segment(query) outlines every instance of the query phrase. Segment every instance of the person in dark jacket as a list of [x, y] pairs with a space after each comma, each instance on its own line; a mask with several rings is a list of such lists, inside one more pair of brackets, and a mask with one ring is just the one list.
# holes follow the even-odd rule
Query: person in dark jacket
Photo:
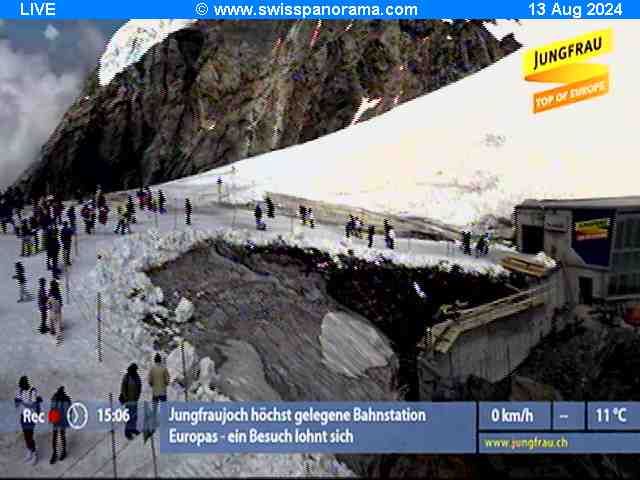
[[304, 205], [300, 205], [299, 208], [300, 216], [302, 225], [306, 225], [306, 220], [307, 210], [305, 206]]
[[8, 202], [3, 197], [0, 201], [0, 224], [3, 234], [7, 234], [7, 223], [14, 224], [12, 216], [12, 209]]
[[42, 398], [38, 396], [38, 392], [36, 388], [31, 386], [27, 376], [22, 376], [19, 381], [18, 386], [18, 390], [14, 399], [14, 404], [19, 413], [19, 420], [23, 433], [27, 451], [24, 462], [28, 462], [33, 464], [37, 463], [37, 455], [36, 444], [34, 438], [35, 422], [26, 414], [36, 413], [40, 413]]
[[30, 227], [33, 235], [32, 246], [32, 253], [36, 254], [40, 253], [40, 246], [41, 248], [40, 241], [39, 228], [39, 224], [35, 216], [31, 216], [28, 221], [29, 221]]
[[121, 385], [121, 390], [119, 398], [120, 403], [126, 406], [129, 414], [129, 419], [126, 424], [125, 429], [125, 437], [130, 440], [136, 435], [140, 433], [137, 429], [137, 415], [138, 403], [141, 393], [142, 385], [140, 377], [138, 373], [138, 369], [137, 364], [133, 363], [128, 366], [127, 372], [124, 376]]
[[138, 199], [140, 211], [145, 209], [145, 193], [142, 187], [137, 191], [136, 195]]
[[63, 226], [61, 233], [61, 241], [63, 249], [63, 261], [66, 266], [71, 266], [71, 251], [73, 236], [73, 231], [70, 226], [68, 222], [64, 221]]
[[218, 201], [221, 202], [222, 196], [222, 184], [223, 182], [221, 178], [222, 177], [218, 177], [217, 182], [218, 197]]
[[272, 200], [268, 195], [265, 200], [266, 205], [267, 209], [267, 217], [270, 218], [275, 218], [275, 206]]
[[19, 230], [21, 241], [21, 252], [20, 256], [25, 257], [31, 255], [32, 245], [32, 232], [29, 223], [26, 219], [21, 220], [20, 232]]
[[52, 227], [48, 229], [47, 246], [47, 269], [51, 270], [55, 278], [59, 278], [59, 267], [58, 265], [59, 261], [60, 245], [59, 232], [57, 227]]
[[26, 285], [26, 278], [24, 266], [21, 262], [15, 262], [15, 275], [11, 278], [15, 279], [18, 285], [20, 294], [18, 301], [18, 303], [23, 302], [28, 302], [32, 300], [31, 296], [27, 290]]
[[471, 255], [471, 232], [469, 231], [464, 231], [462, 235], [462, 241], [463, 253], [467, 255]]
[[259, 230], [263, 229], [262, 228], [262, 221], [263, 213], [261, 208], [259, 204], [256, 204], [256, 206], [254, 212], [255, 219], [256, 223], [256, 228]]
[[42, 334], [46, 334], [49, 330], [47, 323], [48, 315], [47, 317], [48, 307], [48, 298], [46, 286], [46, 280], [43, 276], [39, 279], [38, 300], [38, 308], [40, 312], [40, 317], [41, 321], [39, 331]]
[[158, 190], [158, 209], [160, 214], [164, 214], [167, 212], [166, 207], [166, 197], [163, 191], [162, 190]]
[[69, 224], [72, 230], [73, 234], [76, 234], [76, 213], [75, 208], [72, 204], [67, 210], [67, 219], [68, 217]]
[[186, 225], [191, 225], [192, 206], [191, 202], [188, 198], [186, 199], [185, 200], [185, 215]]
[[126, 206], [126, 209], [128, 218], [128, 222], [132, 224], [136, 224], [137, 223], [137, 219], [135, 213], [135, 206], [133, 198], [131, 195], [128, 195]]
[[373, 225], [369, 225], [368, 230], [368, 248], [372, 248], [373, 247], [373, 243], [375, 232], [375, 226]]
[[312, 208], [308, 208], [307, 211], [307, 218], [309, 222], [310, 227], [313, 229], [315, 228], [315, 219]]
[[92, 214], [93, 216], [92, 209], [89, 203], [83, 205], [80, 213], [82, 218], [85, 225], [85, 233], [89, 236], [92, 232]]
[[[66, 442], [66, 430], [69, 426], [67, 418], [67, 413], [72, 403], [70, 398], [65, 391], [65, 387], [61, 385], [51, 399], [51, 411], [57, 412], [50, 416], [52, 423], [52, 456], [50, 460], [50, 464], [54, 464], [58, 460], [62, 461], [67, 457]], [[58, 458], [57, 440], [59, 436], [61, 450], [60, 455]]]

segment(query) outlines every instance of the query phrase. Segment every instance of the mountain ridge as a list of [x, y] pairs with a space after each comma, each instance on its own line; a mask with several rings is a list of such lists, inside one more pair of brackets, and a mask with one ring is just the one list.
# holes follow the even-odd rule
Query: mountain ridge
[[370, 21], [348, 22], [270, 21], [200, 21], [171, 34], [148, 50], [138, 62], [119, 72], [107, 86], [99, 86], [97, 68], [87, 81], [83, 90], [42, 149], [40, 158], [24, 172], [16, 183], [29, 195], [54, 191], [67, 195], [92, 191], [98, 183], [106, 190], [117, 190], [181, 178], [266, 152], [310, 141], [351, 125], [364, 99], [380, 99], [376, 106], [362, 112], [361, 122], [482, 69], [521, 47], [510, 34], [498, 42], [479, 20], [464, 21]]

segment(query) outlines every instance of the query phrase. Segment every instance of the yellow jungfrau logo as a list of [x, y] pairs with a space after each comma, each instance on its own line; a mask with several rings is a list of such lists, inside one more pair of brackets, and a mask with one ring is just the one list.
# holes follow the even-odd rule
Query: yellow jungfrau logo
[[608, 66], [599, 64], [579, 63], [597, 56], [611, 52], [613, 48], [613, 29], [605, 29], [575, 37], [571, 39], [555, 42], [545, 46], [526, 51], [523, 57], [523, 71], [525, 80], [535, 82], [562, 83], [563, 86], [535, 94], [533, 109], [536, 113], [606, 94], [609, 90], [609, 73]]

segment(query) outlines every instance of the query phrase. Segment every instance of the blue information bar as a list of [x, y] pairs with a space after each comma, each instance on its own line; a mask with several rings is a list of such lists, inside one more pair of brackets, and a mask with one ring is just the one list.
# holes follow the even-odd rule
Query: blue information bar
[[584, 433], [504, 433], [479, 433], [479, 453], [488, 454], [508, 453], [519, 454], [567, 454], [572, 453], [576, 454], [595, 453], [638, 453], [640, 449], [640, 432], [628, 433], [598, 433], [594, 432]]
[[551, 430], [551, 404], [548, 402], [480, 402], [479, 407], [479, 426], [480, 430], [512, 430], [516, 431], [529, 430]]
[[640, 2], [633, 0], [598, 2], [583, 0], [574, 0], [570, 2], [557, 2], [549, 0], [483, 0], [392, 0], [281, 0], [182, 0], [178, 1], [138, 0], [134, 2], [122, 0], [98, 1], [71, 0], [1, 0], [0, 5], [0, 19], [153, 19], [246, 19], [253, 20], [276, 19], [439, 19], [443, 18], [458, 19], [488, 18], [503, 19], [507, 18], [530, 19], [640, 19]]
[[217, 403], [191, 402], [170, 402], [163, 406], [160, 418], [160, 450], [164, 453], [259, 453], [426, 453], [476, 453], [476, 405], [471, 402], [444, 403], [406, 402], [224, 402]]

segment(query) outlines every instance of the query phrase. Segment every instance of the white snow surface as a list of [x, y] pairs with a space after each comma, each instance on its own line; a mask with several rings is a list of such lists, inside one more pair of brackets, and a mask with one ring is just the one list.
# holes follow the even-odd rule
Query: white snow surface
[[117, 74], [129, 66], [139, 61], [146, 52], [156, 44], [161, 42], [172, 33], [193, 24], [197, 20], [179, 19], [152, 19], [147, 20], [130, 20], [121, 27], [110, 39], [100, 60], [99, 81], [100, 86], [108, 85]]
[[510, 217], [514, 205], [526, 198], [566, 198], [637, 195], [637, 153], [640, 149], [640, 138], [630, 126], [635, 125], [635, 112], [630, 106], [639, 104], [640, 56], [636, 55], [636, 47], [640, 42], [640, 28], [636, 21], [621, 21], [614, 24], [614, 51], [592, 61], [610, 65], [612, 88], [608, 95], [537, 114], [532, 113], [532, 94], [556, 86], [524, 81], [521, 68], [522, 56], [526, 49], [612, 26], [611, 22], [594, 20], [550, 21], [534, 20], [486, 26], [500, 37], [511, 31], [523, 45], [523, 49], [460, 81], [402, 105], [383, 115], [304, 144], [257, 156], [235, 163], [237, 175], [230, 175], [226, 166], [166, 184], [162, 187], [177, 193], [184, 190], [210, 191], [213, 198], [218, 175], [228, 184], [234, 184], [237, 194], [230, 200], [242, 203], [259, 199], [268, 191], [402, 215], [426, 216], [455, 226], [466, 226], [487, 215]]

